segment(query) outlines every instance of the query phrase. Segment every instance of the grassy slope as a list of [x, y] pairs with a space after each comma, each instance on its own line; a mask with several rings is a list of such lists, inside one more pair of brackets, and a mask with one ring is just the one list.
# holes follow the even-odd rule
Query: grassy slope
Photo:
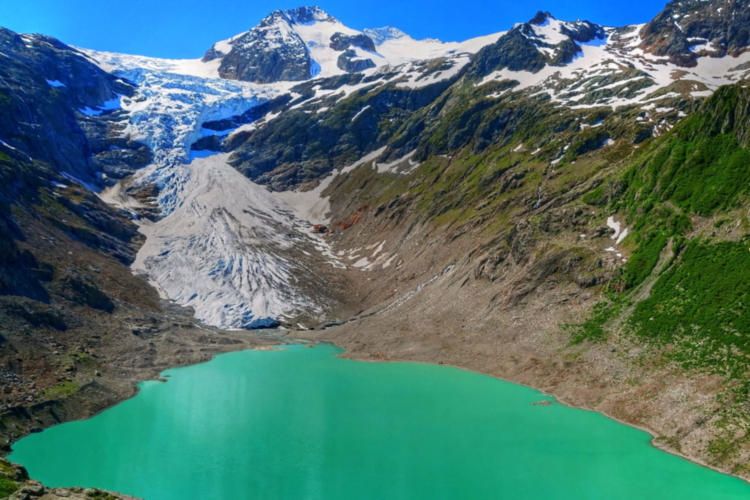
[[[360, 201], [372, 207], [410, 204], [423, 218], [454, 233], [476, 234], [471, 228], [481, 227], [483, 236], [494, 241], [498, 262], [518, 250], [517, 226], [521, 219], [537, 237], [528, 251], [543, 256], [561, 245], [577, 257], [577, 274], [604, 275], [598, 256], [584, 241], [576, 244], [559, 240], [566, 230], [591, 233], [608, 213], [624, 214], [631, 234], [622, 244], [629, 254], [627, 263], [605, 277], [596, 288], [602, 299], [586, 321], [570, 328], [572, 343], [606, 342], [610, 335], [625, 335], [689, 370], [722, 375], [727, 381], [727, 390], [719, 396], [724, 403], [726, 433], [708, 446], [717, 464], [732, 455], [744, 438], [731, 437], [736, 430], [750, 424], [750, 418], [743, 408], [749, 392], [750, 344], [747, 340], [749, 295], [746, 291], [750, 270], [750, 245], [746, 212], [750, 182], [750, 152], [744, 144], [748, 118], [743, 112], [750, 92], [738, 86], [723, 88], [665, 136], [642, 141], [637, 110], [598, 109], [575, 112], [556, 109], [542, 99], [514, 97], [487, 100], [469, 85], [453, 87], [432, 109], [418, 112], [411, 122], [427, 124], [417, 135], [407, 122], [393, 141], [406, 144], [424, 159], [421, 166], [409, 176], [376, 174], [373, 169], [358, 169], [332, 187], [332, 191], [358, 192]], [[571, 225], [554, 218], [556, 207], [585, 215]], [[704, 234], [707, 227], [732, 226], [736, 228], [713, 240]], [[600, 147], [608, 137], [618, 141], [614, 147]], [[580, 123], [597, 124], [596, 129], [580, 127]], [[559, 157], [560, 161], [551, 169], [550, 162]], [[541, 209], [532, 208], [541, 197]], [[564, 231], [553, 229], [559, 223]]]

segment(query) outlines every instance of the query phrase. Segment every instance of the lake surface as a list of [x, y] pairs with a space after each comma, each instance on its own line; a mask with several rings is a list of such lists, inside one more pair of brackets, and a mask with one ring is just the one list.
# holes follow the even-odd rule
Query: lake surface
[[145, 382], [139, 395], [87, 421], [66, 423], [17, 442], [9, 459], [27, 466], [31, 476], [50, 486], [85, 486], [109, 489], [152, 500], [187, 499], [379, 499], [634, 500], [750, 499], [750, 485], [653, 448], [648, 434], [594, 413], [559, 405], [535, 406], [534, 402], [554, 400], [531, 389], [463, 370], [433, 365], [401, 363], [375, 364], [335, 358], [342, 351], [332, 346], [292, 347], [277, 351], [249, 351], [222, 355], [207, 364], [165, 371], [168, 383]]

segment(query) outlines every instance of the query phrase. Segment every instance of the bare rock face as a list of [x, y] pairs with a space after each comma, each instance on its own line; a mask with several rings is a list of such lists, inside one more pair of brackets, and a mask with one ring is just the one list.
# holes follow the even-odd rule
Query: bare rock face
[[548, 12], [539, 11], [528, 23], [519, 24], [505, 34], [496, 43], [486, 46], [478, 53], [468, 73], [474, 77], [483, 77], [497, 70], [508, 69], [512, 71], [526, 71], [537, 73], [547, 65], [560, 66], [570, 63], [581, 51], [579, 44], [591, 42], [595, 40], [604, 40], [605, 34], [603, 27], [587, 21], [566, 22], [557, 20]]
[[132, 497], [93, 488], [48, 488], [37, 481], [29, 479], [28, 473], [24, 467], [0, 458], [0, 497], [10, 500], [29, 500], [33, 499], [46, 500], [57, 500], [64, 498], [75, 500], [89, 500], [93, 498], [98, 498], [110, 500], [139, 500]]
[[133, 86], [100, 69], [82, 53], [52, 38], [39, 35], [20, 35], [0, 27], [0, 50], [3, 54], [3, 79], [0, 83], [0, 138], [24, 158], [29, 157], [49, 163], [58, 172], [62, 171], [93, 184], [98, 182], [98, 170], [91, 160], [92, 150], [90, 137], [110, 135], [106, 128], [88, 130], [86, 124], [107, 117], [87, 116], [85, 111], [92, 115], [104, 114], [97, 109], [109, 101], [133, 95]]
[[28, 500], [32, 499], [49, 500], [64, 498], [79, 500], [95, 498], [101, 498], [111, 500], [138, 500], [134, 498], [93, 488], [48, 488], [37, 481], [30, 480], [27, 472], [24, 467], [0, 458], [0, 492], [0, 496], [9, 500]]
[[680, 1], [674, 0], [669, 5], [641, 30], [642, 41], [641, 48], [657, 56], [667, 56], [671, 62], [688, 67], [695, 65], [698, 57], [703, 56], [722, 57], [726, 55], [736, 56], [747, 50], [750, 43], [750, 9], [738, 0], [711, 1], [693, 0]]

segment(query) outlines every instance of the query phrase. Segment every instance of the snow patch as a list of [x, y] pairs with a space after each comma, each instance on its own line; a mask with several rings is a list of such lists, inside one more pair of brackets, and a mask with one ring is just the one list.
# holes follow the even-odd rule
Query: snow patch
[[355, 114], [351, 120], [352, 123], [363, 113], [372, 106], [368, 105], [364, 107]]
[[374, 166], [378, 173], [383, 173], [390, 172], [395, 173], [398, 171], [398, 167], [405, 162], [409, 161], [411, 169], [416, 168], [419, 164], [411, 162], [410, 159], [416, 152], [416, 149], [403, 157], [394, 161], [394, 162], [386, 164], [375, 163]]
[[621, 224], [614, 219], [614, 217], [610, 216], [607, 220], [607, 226], [614, 230], [615, 234], [611, 236], [611, 239], [617, 239], [620, 233], [621, 228]]
[[100, 106], [93, 109], [88, 107], [83, 108], [78, 110], [83, 114], [87, 116], [98, 116], [106, 111], [110, 111], [117, 110], [122, 108], [122, 95], [119, 95], [114, 98], [110, 100], [106, 101]]

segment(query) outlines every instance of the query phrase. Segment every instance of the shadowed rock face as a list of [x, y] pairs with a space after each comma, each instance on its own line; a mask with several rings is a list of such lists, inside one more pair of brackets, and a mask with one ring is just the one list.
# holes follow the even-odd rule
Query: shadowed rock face
[[354, 50], [349, 49], [340, 55], [337, 62], [337, 66], [341, 69], [350, 73], [354, 73], [363, 71], [367, 69], [374, 68], [376, 65], [370, 58], [360, 58]]
[[[59, 171], [63, 171], [91, 183], [98, 181], [97, 169], [91, 160], [92, 150], [87, 135], [87, 123], [106, 117], [89, 117], [79, 111], [86, 108], [95, 110], [106, 102], [121, 96], [131, 96], [134, 91], [132, 86], [103, 71], [78, 51], [52, 38], [38, 35], [23, 37], [0, 27], [0, 138], [11, 147], [33, 158], [47, 162]], [[106, 127], [97, 131], [103, 138], [110, 134]]]
[[737, 0], [725, 0], [718, 2], [708, 2], [699, 0], [675, 1], [668, 3], [666, 8], [641, 30], [642, 42], [641, 49], [659, 56], [668, 56], [671, 62], [689, 67], [695, 65], [697, 57], [704, 55], [719, 57], [726, 55], [736, 56], [747, 50], [750, 43], [750, 10], [744, 3]]
[[[116, 97], [127, 99], [136, 92], [131, 85], [102, 70], [81, 53], [49, 37], [20, 35], [0, 28], [0, 240], [0, 374], [5, 391], [0, 402], [0, 422], [10, 406], [40, 401], [45, 388], [62, 377], [62, 367], [49, 360], [53, 352], [64, 352], [112, 327], [111, 321], [136, 303], [140, 310], [158, 311], [158, 300], [144, 280], [132, 275], [128, 268], [142, 239], [128, 213], [111, 207], [72, 178], [100, 186], [100, 168], [136, 168], [151, 158], [149, 149], [122, 136], [122, 111], [96, 109]], [[33, 374], [36, 386], [27, 392], [19, 387]]]
[[[484, 77], [497, 70], [526, 71], [536, 73], [547, 65], [560, 66], [570, 63], [582, 51], [578, 44], [605, 39], [605, 33], [602, 27], [587, 21], [559, 22], [548, 12], [540, 11], [527, 23], [517, 25], [495, 43], [484, 47], [477, 55], [469, 71], [469, 75], [476, 78]], [[556, 23], [556, 32], [564, 38], [560, 41], [547, 39], [539, 28], [549, 27], [552, 22]], [[551, 49], [546, 56], [538, 49]]]
[[224, 78], [261, 83], [270, 83], [278, 81], [302, 81], [312, 77], [312, 62], [306, 46], [300, 37], [293, 33], [289, 34], [282, 47], [278, 47], [273, 40], [281, 36], [281, 32], [272, 27], [260, 36], [256, 31], [252, 31], [239, 39], [230, 53], [223, 57], [219, 72], [220, 76]]
[[495, 43], [482, 49], [477, 55], [469, 74], [475, 77], [483, 77], [499, 69], [506, 68], [512, 71], [518, 71], [522, 70], [534, 72], [540, 71], [546, 64], [545, 58], [537, 49], [533, 42], [522, 33], [522, 28], [514, 28]]

